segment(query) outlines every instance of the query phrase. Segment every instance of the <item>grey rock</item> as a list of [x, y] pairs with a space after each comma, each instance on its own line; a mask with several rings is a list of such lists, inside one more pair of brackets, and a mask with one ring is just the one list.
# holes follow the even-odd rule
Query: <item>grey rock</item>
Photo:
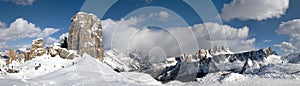
[[102, 40], [102, 29], [101, 25], [100, 20], [96, 15], [89, 13], [79, 12], [71, 19], [72, 23], [72, 24], [69, 31], [68, 40], [68, 49], [71, 50], [77, 50], [80, 55], [86, 53], [92, 56], [93, 57], [97, 58], [101, 61], [103, 61], [103, 56], [104, 52]]

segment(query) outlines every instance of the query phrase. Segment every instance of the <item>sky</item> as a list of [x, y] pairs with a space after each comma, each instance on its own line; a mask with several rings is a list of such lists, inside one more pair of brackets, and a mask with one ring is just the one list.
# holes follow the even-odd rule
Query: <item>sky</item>
[[208, 49], [214, 47], [214, 45], [224, 45], [229, 47], [232, 51], [237, 52], [259, 49], [268, 47], [272, 47], [275, 51], [281, 55], [285, 55], [294, 52], [298, 52], [300, 48], [300, 11], [298, 11], [300, 0], [118, 0], [39, 0], [0, 0], [0, 50], [6, 50], [10, 48], [16, 49], [23, 47], [30, 48], [32, 39], [40, 38], [44, 38], [46, 45], [50, 45], [55, 42], [59, 42], [61, 36], [66, 36], [71, 24], [71, 19], [76, 13], [81, 11], [95, 14], [100, 18], [104, 33], [103, 40], [105, 49], [115, 48], [124, 51], [138, 51], [142, 50], [144, 53], [175, 56], [182, 53], [193, 53], [200, 49]]

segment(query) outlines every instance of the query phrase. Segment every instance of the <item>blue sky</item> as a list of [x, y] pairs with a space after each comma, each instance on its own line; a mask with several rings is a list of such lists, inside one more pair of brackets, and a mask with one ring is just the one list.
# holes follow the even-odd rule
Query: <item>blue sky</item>
[[[273, 0], [281, 2], [271, 5], [276, 7], [268, 8], [263, 8], [269, 6], [254, 6], [251, 8], [244, 8], [233, 10], [232, 11], [229, 5], [225, 11], [225, 4], [230, 4], [234, 1], [239, 1], [263, 3], [268, 3], [268, 0], [261, 0], [261, 2], [257, 0], [211, 0], [213, 5], [215, 10], [220, 14], [222, 23], [235, 29], [241, 29], [246, 26], [249, 29], [247, 35], [242, 37], [237, 37], [239, 41], [253, 41], [253, 44], [249, 45], [254, 49], [264, 48], [270, 46], [278, 52], [282, 54], [289, 52], [293, 52], [298, 51], [298, 46], [300, 49], [300, 44], [299, 40], [295, 37], [297, 30], [293, 33], [283, 32], [278, 32], [285, 29], [285, 27], [279, 28], [280, 25], [284, 26], [282, 22], [287, 22], [296, 19], [300, 19], [300, 11], [298, 11], [299, 6], [300, 2], [299, 0]], [[11, 23], [15, 22], [17, 18], [22, 18], [23, 21], [27, 21], [35, 25], [39, 30], [40, 34], [44, 34], [43, 31], [46, 28], [53, 28], [48, 30], [55, 32], [48, 35], [26, 36], [14, 39], [9, 40], [2, 38], [7, 36], [11, 33], [0, 33], [5, 35], [1, 38], [5, 41], [0, 43], [2, 49], [7, 49], [6, 45], [7, 46], [26, 45], [30, 44], [32, 39], [39, 37], [50, 37], [55, 39], [59, 39], [62, 34], [67, 33], [71, 24], [71, 18], [78, 12], [86, 9], [81, 9], [85, 2], [85, 0], [35, 0], [32, 2], [20, 2], [13, 0], [0, 0], [0, 8], [1, 12], [0, 17], [0, 23], [4, 23], [5, 25], [4, 29], [12, 29], [10, 27]], [[120, 0], [111, 6], [103, 16], [100, 20], [105, 20], [110, 19], [114, 22], [120, 21], [123, 17], [126, 21], [126, 16], [134, 11], [144, 7], [160, 7], [168, 9], [164, 10], [172, 15], [175, 14], [185, 20], [187, 24], [186, 26], [192, 26], [205, 23], [202, 19], [193, 8], [193, 7], [181, 0]], [[156, 10], [150, 11], [138, 11], [127, 17], [128, 22], [131, 17], [137, 16], [145, 14], [145, 15], [153, 13], [159, 13], [160, 9]], [[212, 11], [208, 9], [206, 5], [200, 2], [206, 2], [210, 0], [199, 0], [198, 7], [205, 7], [200, 11], [204, 13]], [[101, 1], [96, 1], [101, 3], [87, 4], [95, 7], [95, 9], [102, 9], [101, 5], [105, 5], [100, 2], [106, 2], [108, 1]], [[249, 16], [235, 17], [242, 12], [235, 12], [240, 10], [245, 12], [249, 12]], [[256, 9], [256, 8], [274, 14], [269, 14], [259, 13], [259, 11], [251, 11], [251, 9]], [[173, 22], [169, 20], [170, 24], [166, 24], [166, 27], [172, 25]], [[284, 1], [288, 1], [287, 5], [280, 3]], [[212, 15], [205, 15], [211, 17], [216, 17], [218, 16]], [[300, 28], [293, 28], [290, 30], [300, 29]], [[284, 10], [284, 12], [280, 12], [277, 10]], [[265, 16], [255, 15], [257, 14], [261, 14]], [[204, 20], [209, 21], [214, 22], [214, 20]], [[250, 7], [253, 5], [249, 4], [250, 5], [246, 5]], [[230, 6], [233, 7], [238, 7], [239, 5], [235, 6]], [[236, 3], [242, 5], [244, 3]], [[296, 23], [295, 27], [299, 27]], [[231, 16], [226, 16], [227, 13]], [[149, 22], [143, 22], [148, 24]], [[233, 45], [229, 47], [235, 47]], [[254, 38], [256, 40], [251, 40]], [[250, 14], [253, 13], [253, 16]], [[93, 12], [97, 14], [97, 12]], [[295, 35], [288, 35], [293, 34]]]

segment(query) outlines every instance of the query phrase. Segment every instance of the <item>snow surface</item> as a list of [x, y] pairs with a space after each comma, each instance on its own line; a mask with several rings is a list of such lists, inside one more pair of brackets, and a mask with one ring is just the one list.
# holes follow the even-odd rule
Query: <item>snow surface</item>
[[[212, 86], [221, 86], [219, 85], [226, 86], [299, 86], [300, 82], [299, 75], [294, 75], [294, 77], [283, 77], [286, 76], [290, 75], [288, 74], [280, 74], [282, 75], [274, 74], [268, 74], [269, 77], [264, 77], [267, 75], [259, 75], [243, 74], [232, 73], [224, 71], [220, 71], [222, 72], [212, 73], [211, 73], [202, 78], [198, 78], [197, 81], [193, 82], [189, 82], [182, 84], [185, 85], [196, 85], [207, 86], [205, 85]], [[271, 68], [268, 70], [274, 71], [278, 69], [276, 69]], [[289, 69], [289, 67], [285, 68], [288, 69]], [[290, 76], [292, 76], [291, 74]], [[280, 76], [282, 77], [279, 77]], [[278, 78], [275, 78], [276, 77]]]
[[[154, 80], [150, 75], [142, 73], [137, 73], [133, 72], [127, 73], [118, 73], [105, 64], [100, 62], [96, 59], [92, 57], [85, 53], [82, 57], [76, 58], [73, 60], [62, 59], [59, 57], [49, 57], [46, 55], [39, 57], [37, 57], [23, 64], [13, 64], [17, 67], [23, 69], [18, 73], [11, 73], [1, 74], [0, 82], [2, 86], [13, 85], [53, 85], [57, 86], [66, 85], [68, 86], [73, 85], [77, 86], [78, 85], [90, 86], [92, 85], [111, 86], [120, 85], [124, 86], [141, 85], [162, 85], [159, 81]], [[41, 63], [41, 67], [36, 70], [35, 71], [34, 67], [37, 63]], [[71, 64], [75, 61], [74, 65]], [[53, 67], [55, 63], [56, 67]], [[144, 77], [145, 78], [141, 78], [141, 76]], [[63, 68], [60, 66], [64, 66]]]
[[114, 69], [118, 69], [118, 70], [123, 72], [126, 71], [126, 72], [131, 71], [136, 71], [140, 69], [142, 65], [142, 64], [139, 63], [141, 62], [137, 55], [133, 54], [129, 55], [119, 51], [115, 49], [110, 49], [112, 50], [108, 50], [104, 51], [104, 63], [106, 64]]

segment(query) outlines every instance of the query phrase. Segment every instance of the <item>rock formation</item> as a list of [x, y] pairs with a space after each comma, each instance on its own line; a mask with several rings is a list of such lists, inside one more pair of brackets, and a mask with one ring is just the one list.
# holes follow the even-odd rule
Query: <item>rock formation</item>
[[203, 49], [200, 49], [198, 53], [198, 58], [200, 59], [200, 63], [204, 63], [202, 62], [208, 58], [207, 56], [207, 52]]
[[80, 55], [86, 53], [92, 56], [93, 57], [97, 58], [101, 61], [103, 61], [103, 55], [104, 53], [102, 39], [102, 28], [100, 22], [100, 20], [93, 14], [89, 13], [79, 12], [71, 19], [72, 24], [69, 31], [68, 40], [68, 49], [71, 50], [77, 50]]
[[9, 57], [6, 61], [6, 63], [7, 65], [11, 63], [12, 61], [16, 61], [17, 59], [16, 60], [16, 55], [13, 49], [9, 49], [8, 55]]
[[[213, 67], [211, 67], [211, 70], [209, 70], [210, 72], [216, 72], [216, 71], [224, 70], [224, 71], [230, 70], [235, 72], [238, 72], [238, 73], [244, 73], [248, 71], [257, 71], [258, 69], [253, 68], [254, 66], [258, 66], [257, 68], [259, 68], [261, 66], [265, 65], [265, 61], [270, 55], [273, 55], [271, 47], [265, 48], [264, 49], [255, 50], [255, 51], [247, 51], [248, 52], [236, 53], [236, 54], [221, 54], [211, 57], [212, 58], [212, 63], [217, 65]], [[223, 67], [223, 65], [227, 65], [231, 67]], [[242, 64], [237, 64], [238, 62], [243, 62]], [[253, 69], [246, 69], [249, 68], [252, 66]], [[257, 64], [257, 65], [253, 65], [253, 64]], [[249, 64], [252, 64], [252, 65], [249, 65]], [[233, 67], [232, 65], [234, 65]]]
[[231, 52], [227, 46], [214, 46], [213, 48], [208, 50], [210, 54], [214, 55], [223, 54], [233, 54], [233, 52]]
[[30, 51], [26, 51], [25, 54], [25, 61], [32, 60], [30, 59], [37, 57], [35, 56], [40, 56], [47, 53], [46, 52], [46, 51], [43, 38], [39, 38], [37, 39], [32, 41], [32, 46]]
[[193, 56], [188, 54], [182, 54], [180, 57], [181, 61], [184, 62], [192, 62], [193, 57], [195, 59], [198, 59]]
[[61, 45], [57, 43], [53, 43], [55, 44], [48, 46], [48, 55], [51, 55], [49, 56], [54, 57], [59, 54], [60, 50], [61, 51], [59, 46]]
[[72, 53], [65, 48], [61, 48], [59, 43], [54, 43], [54, 44], [49, 46], [48, 49], [48, 55], [51, 55], [49, 56], [54, 57], [58, 55], [62, 58], [67, 59], [73, 59], [76, 55], [73, 53]]
[[[184, 54], [183, 56], [173, 58], [177, 59], [177, 62], [175, 65], [166, 67], [157, 74], [153, 76], [156, 79], [161, 81], [165, 81], [172, 80], [176, 79], [180, 81], [189, 81], [193, 80], [197, 77], [201, 77], [209, 73], [221, 71], [230, 71], [240, 73], [254, 73], [259, 72], [259, 69], [264, 66], [269, 64], [266, 61], [266, 59], [271, 58], [270, 55], [274, 55], [272, 50], [269, 46], [269, 48], [261, 49], [253, 51], [249, 51], [240, 53], [232, 54], [221, 54], [218, 52], [220, 52], [225, 53], [222, 51], [228, 51], [230, 50], [225, 47], [221, 48], [215, 47], [216, 48], [205, 51], [207, 50], [199, 50], [197, 54], [195, 55], [188, 55]], [[190, 58], [192, 57], [196, 57], [200, 59], [191, 58], [193, 59], [191, 60], [185, 60]], [[214, 51], [212, 53], [218, 53], [220, 54], [212, 54], [211, 56], [210, 52], [210, 51]]]

